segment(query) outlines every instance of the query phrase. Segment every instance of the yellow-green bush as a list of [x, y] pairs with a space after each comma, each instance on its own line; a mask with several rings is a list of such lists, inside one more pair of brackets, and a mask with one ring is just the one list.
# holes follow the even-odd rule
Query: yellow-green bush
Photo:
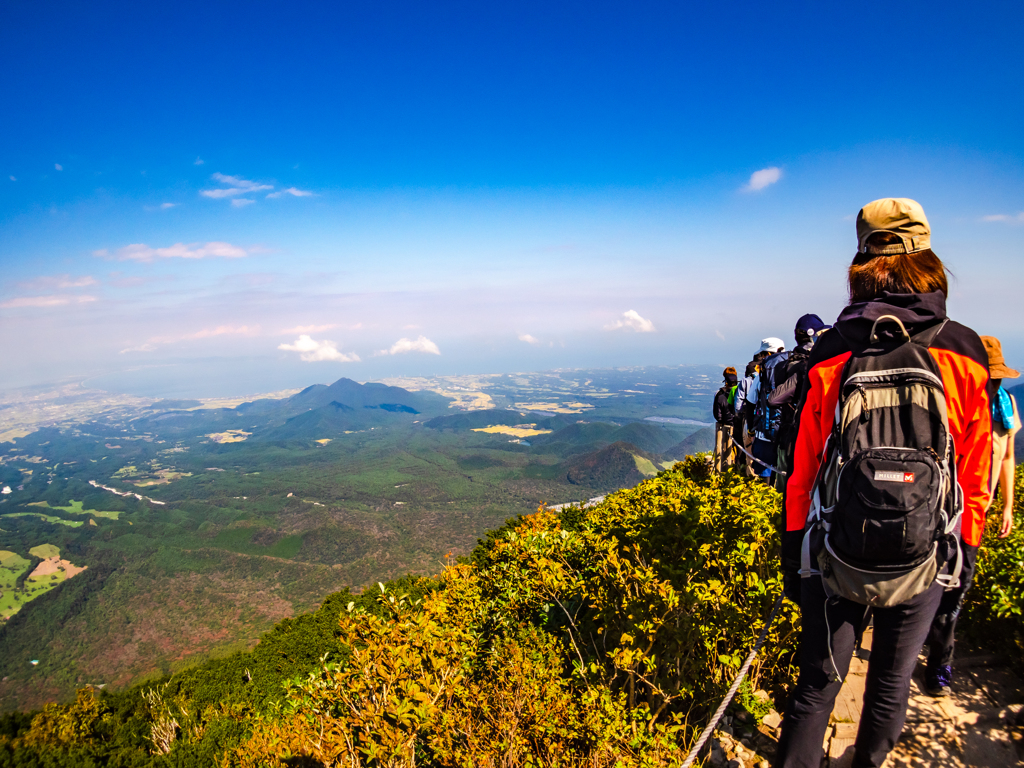
[[966, 594], [963, 614], [959, 624], [968, 637], [985, 646], [987, 650], [1005, 653], [1019, 670], [1024, 671], [1024, 464], [1016, 467], [1014, 497], [1014, 528], [1008, 538], [997, 539], [1003, 505], [1001, 497], [996, 499], [988, 521], [982, 547], [979, 552], [973, 586]]
[[[255, 720], [251, 738], [226, 758], [226, 764], [244, 766], [312, 763], [333, 766], [538, 766], [542, 765], [653, 766], [676, 762], [691, 740], [694, 725], [714, 709], [759, 633], [781, 586], [777, 565], [778, 496], [770, 489], [731, 474], [710, 476], [703, 461], [693, 460], [589, 509], [556, 513], [542, 509], [491, 538], [470, 562], [450, 565], [441, 575], [441, 587], [416, 603], [382, 589], [383, 616], [356, 608], [341, 614], [341, 640], [352, 649], [344, 663], [326, 659], [321, 668], [290, 686], [286, 703]], [[795, 610], [787, 605], [751, 675], [754, 686], [771, 686], [787, 678], [795, 639]]]

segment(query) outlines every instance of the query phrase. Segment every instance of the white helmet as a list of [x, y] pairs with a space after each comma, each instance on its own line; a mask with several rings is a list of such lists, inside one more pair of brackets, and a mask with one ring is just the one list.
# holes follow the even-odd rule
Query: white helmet
[[768, 352], [773, 354], [778, 352], [784, 350], [784, 343], [781, 339], [774, 337], [768, 337], [761, 341], [759, 352]]

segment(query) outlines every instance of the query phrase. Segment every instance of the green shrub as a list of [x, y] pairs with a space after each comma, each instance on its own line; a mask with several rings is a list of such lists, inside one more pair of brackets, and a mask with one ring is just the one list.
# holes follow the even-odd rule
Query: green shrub
[[[1014, 527], [1009, 537], [1002, 539], [996, 538], [1003, 515], [996, 513], [989, 516], [982, 548], [979, 552], [974, 583], [966, 595], [962, 617], [959, 624], [967, 638], [988, 650], [1005, 654], [1019, 671], [1024, 672], [1024, 515], [1024, 464], [1016, 467], [1014, 498]], [[1001, 510], [1003, 505], [1001, 498], [996, 498], [993, 505], [994, 510]]]

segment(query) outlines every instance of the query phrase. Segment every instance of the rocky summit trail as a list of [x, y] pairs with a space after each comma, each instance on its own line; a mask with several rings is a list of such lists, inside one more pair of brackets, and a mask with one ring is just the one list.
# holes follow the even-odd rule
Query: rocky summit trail
[[[932, 698], [923, 691], [924, 659], [922, 655], [912, 685], [906, 723], [900, 740], [882, 768], [1004, 768], [1024, 764], [1024, 682], [996, 656], [978, 656], [958, 657], [955, 666], [956, 675], [950, 697]], [[767, 768], [775, 753], [781, 718], [774, 710], [755, 727], [743, 713], [725, 719], [712, 740], [708, 764], [717, 768]], [[825, 738], [822, 768], [849, 768], [853, 759], [853, 747], [860, 719], [868, 664], [866, 660], [854, 657], [844, 685], [837, 699]], [[864, 648], [870, 653], [871, 630], [865, 633]]]

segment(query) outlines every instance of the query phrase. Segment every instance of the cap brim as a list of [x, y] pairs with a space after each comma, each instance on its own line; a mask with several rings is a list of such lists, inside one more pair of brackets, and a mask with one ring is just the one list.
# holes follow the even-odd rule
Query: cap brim
[[997, 364], [990, 367], [990, 378], [995, 379], [1001, 379], [1016, 378], [1020, 377], [1020, 372], [1010, 368], [1002, 364]]

